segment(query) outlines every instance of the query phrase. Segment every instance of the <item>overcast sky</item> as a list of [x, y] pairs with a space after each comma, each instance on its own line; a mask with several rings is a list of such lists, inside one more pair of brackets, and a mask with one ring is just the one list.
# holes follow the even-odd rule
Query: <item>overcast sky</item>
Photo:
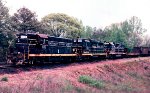
[[150, 35], [150, 0], [2, 0], [8, 2], [5, 4], [9, 7], [10, 11], [11, 15], [12, 14], [18, 10], [19, 8], [23, 7], [23, 6], [28, 8], [33, 11], [37, 14], [39, 19], [50, 13], [65, 13], [71, 16], [73, 16], [77, 18], [82, 20], [84, 25], [89, 25], [93, 27], [104, 27], [109, 25], [113, 23], [118, 23], [125, 20], [131, 18], [129, 17], [135, 16], [139, 17], [142, 21], [143, 25], [144, 28], [148, 29]]

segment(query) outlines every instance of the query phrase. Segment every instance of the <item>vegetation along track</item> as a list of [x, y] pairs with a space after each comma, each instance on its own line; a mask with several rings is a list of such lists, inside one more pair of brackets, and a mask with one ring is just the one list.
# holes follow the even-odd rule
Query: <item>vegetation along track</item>
[[69, 66], [80, 66], [88, 64], [93, 64], [97, 63], [104, 64], [102, 63], [107, 64], [114, 63], [118, 62], [117, 63], [121, 61], [122, 62], [131, 61], [131, 62], [135, 60], [137, 61], [140, 60], [144, 59], [148, 59], [150, 57], [140, 57], [136, 58], [127, 58], [119, 59], [115, 59], [107, 60], [109, 59], [104, 60], [100, 60], [99, 62], [98, 60], [87, 62], [89, 61], [84, 62], [68, 63], [59, 63], [61, 62], [55, 63], [48, 63], [44, 64], [32, 65], [18, 65], [14, 66], [10, 65], [1, 65], [0, 68], [0, 74], [7, 74], [5, 73], [10, 74], [17, 73], [25, 71], [29, 71], [38, 70], [48, 69], [61, 68]]
[[47, 65], [47, 64], [40, 66], [28, 66], [8, 67], [8, 69], [1, 69], [6, 71], [0, 74], [0, 91], [3, 93], [150, 93], [149, 88], [150, 90], [150, 57], [140, 57], [136, 58], [130, 58], [111, 60], [104, 60], [97, 62], [89, 62], [65, 64], [51, 64]]

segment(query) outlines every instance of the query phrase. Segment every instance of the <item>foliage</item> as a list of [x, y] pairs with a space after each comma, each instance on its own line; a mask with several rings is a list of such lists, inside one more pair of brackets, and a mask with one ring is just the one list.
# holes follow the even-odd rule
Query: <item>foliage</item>
[[121, 30], [125, 31], [123, 32], [128, 31], [124, 34], [126, 34], [127, 38], [126, 38], [129, 44], [129, 47], [133, 48], [132, 47], [141, 45], [142, 39], [142, 37], [143, 33], [147, 30], [143, 28], [142, 25], [141, 21], [138, 17], [132, 16], [134, 17], [130, 17], [132, 18], [126, 22], [128, 22], [128, 25], [127, 23], [125, 24], [124, 22], [124, 25], [122, 25], [122, 29], [123, 28], [123, 26], [129, 26], [127, 27], [129, 28], [125, 30], [123, 29]]
[[81, 32], [83, 28], [82, 23], [82, 22], [77, 19], [73, 17], [71, 17], [65, 14], [61, 13], [53, 13], [51, 14], [50, 14], [42, 18], [43, 29], [44, 33], [46, 33], [57, 37], [62, 36], [70, 38], [74, 38], [79, 37], [81, 36]]
[[100, 89], [105, 87], [104, 82], [96, 80], [89, 76], [80, 76], [78, 81], [82, 83], [86, 84], [90, 86], [95, 87]]
[[[95, 39], [101, 41], [105, 41], [105, 38], [107, 34], [105, 31], [99, 28], [100, 29], [95, 29], [92, 34], [92, 39]], [[108, 36], [108, 38], [109, 38], [109, 37]]]
[[11, 32], [12, 27], [10, 23], [11, 23], [10, 18], [9, 11], [7, 7], [6, 8], [5, 4], [3, 4], [2, 0], [0, 0], [0, 61], [2, 61], [6, 60], [7, 51], [9, 50], [7, 50], [8, 48], [12, 43], [14, 36], [12, 30]]
[[149, 47], [150, 45], [150, 37], [148, 35], [144, 37], [143, 41], [143, 45], [141, 46]]
[[8, 79], [7, 77], [4, 77], [0, 80], [2, 81], [6, 81], [7, 83]]
[[142, 29], [142, 24], [140, 19], [137, 17], [133, 16], [132, 18], [131, 16], [131, 19], [123, 21], [125, 22], [115, 24], [111, 24], [110, 26], [105, 27], [105, 29], [103, 29], [103, 30], [99, 28], [100, 29], [95, 29], [92, 35], [92, 38], [102, 41], [113, 42], [120, 43], [124, 45], [128, 48], [130, 49], [136, 46], [140, 46], [142, 41], [142, 36], [145, 31], [146, 31], [143, 27]]
[[94, 29], [93, 28], [89, 26], [85, 26], [84, 29], [83, 33], [84, 31], [83, 36], [85, 38], [92, 38], [92, 34]]
[[6, 58], [7, 52], [9, 47], [13, 45], [15, 36], [16, 33], [25, 32], [25, 33], [30, 32], [38, 32], [47, 34], [52, 35], [58, 37], [77, 38], [77, 37], [95, 39], [103, 42], [107, 41], [108, 42], [113, 42], [120, 43], [124, 45], [128, 48], [131, 49], [136, 46], [139, 46], [143, 43], [144, 46], [148, 46], [150, 45], [149, 38], [145, 36], [144, 42], [142, 36], [146, 29], [143, 28], [141, 20], [137, 17], [134, 16], [129, 19], [122, 22], [121, 23], [113, 24], [104, 28], [105, 29], [99, 28], [93, 28], [89, 26], [87, 26], [83, 27], [82, 21], [81, 21], [76, 18], [67, 15], [62, 13], [52, 13], [42, 18], [41, 22], [37, 21], [37, 16], [35, 12], [33, 12], [27, 8], [24, 7], [19, 9], [16, 13], [12, 16], [9, 15], [9, 9], [3, 4], [2, 0], [0, 0], [0, 61], [5, 60], [6, 60]]
[[9, 20], [8, 8], [6, 7], [5, 6], [2, 2], [1, 0], [0, 1], [0, 45], [1, 47], [6, 46], [7, 46], [7, 42], [5, 42], [6, 37], [7, 39], [6, 35], [7, 37], [7, 32], [9, 31], [8, 26], [9, 26], [9, 22], [8, 18]]
[[38, 32], [40, 29], [40, 21], [39, 23], [36, 17], [36, 14], [27, 8], [23, 7], [24, 8], [20, 8], [17, 12], [18, 13], [14, 13], [14, 14], [11, 18], [12, 22], [12, 26], [14, 29], [16, 31], [25, 33], [30, 32]]

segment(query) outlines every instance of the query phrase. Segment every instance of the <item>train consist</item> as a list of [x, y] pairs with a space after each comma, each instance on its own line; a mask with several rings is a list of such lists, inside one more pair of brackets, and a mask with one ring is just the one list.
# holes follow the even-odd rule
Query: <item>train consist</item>
[[113, 58], [122, 57], [141, 56], [149, 56], [150, 54], [150, 48], [148, 47], [134, 47], [131, 52], [128, 52], [128, 50], [125, 46], [118, 43], [109, 42], [105, 42], [103, 43], [95, 40], [89, 39], [78, 38], [76, 39], [60, 38], [58, 37], [48, 36], [44, 34], [37, 34], [30, 33], [26, 34], [18, 34], [15, 43], [15, 48], [10, 48], [10, 49], [8, 57], [9, 62], [13, 63], [14, 64], [22, 63], [33, 64], [49, 62], [71, 62], [88, 60], [95, 59], [100, 59]]

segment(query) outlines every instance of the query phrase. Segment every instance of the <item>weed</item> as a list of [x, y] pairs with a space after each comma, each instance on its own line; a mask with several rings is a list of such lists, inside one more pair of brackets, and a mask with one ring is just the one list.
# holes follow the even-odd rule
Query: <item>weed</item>
[[12, 91], [12, 87], [8, 86], [0, 86], [0, 93], [14, 93]]
[[6, 81], [7, 83], [8, 79], [7, 77], [4, 77], [0, 80], [2, 81]]
[[67, 87], [66, 85], [65, 90], [70, 91], [74, 88], [73, 87], [71, 84], [67, 84]]
[[32, 86], [34, 87], [30, 87], [29, 91], [32, 93], [41, 93], [42, 91], [42, 87], [36, 86]]
[[99, 89], [104, 88], [105, 88], [105, 85], [103, 81], [100, 81], [96, 80], [89, 76], [80, 76], [78, 80], [80, 82], [88, 85]]
[[36, 78], [38, 80], [44, 79], [43, 78], [41, 74], [38, 74]]
[[116, 72], [112, 72], [121, 78], [123, 78], [123, 75], [120, 74]]
[[145, 79], [143, 77], [137, 74], [137, 72], [127, 72], [127, 74], [134, 78], [141, 79]]
[[88, 89], [84, 89], [77, 87], [74, 88], [77, 93], [92, 93], [92, 91]]
[[118, 87], [122, 89], [121, 90], [128, 92], [133, 91], [132, 87], [128, 85], [126, 85], [122, 84]]
[[104, 66], [105, 68], [109, 68], [109, 66], [105, 64]]
[[64, 80], [65, 86], [62, 87], [62, 93], [70, 92], [73, 91], [74, 86], [67, 80]]
[[111, 69], [110, 65], [106, 65], [105, 63], [104, 68], [109, 72], [114, 72], [112, 68]]

